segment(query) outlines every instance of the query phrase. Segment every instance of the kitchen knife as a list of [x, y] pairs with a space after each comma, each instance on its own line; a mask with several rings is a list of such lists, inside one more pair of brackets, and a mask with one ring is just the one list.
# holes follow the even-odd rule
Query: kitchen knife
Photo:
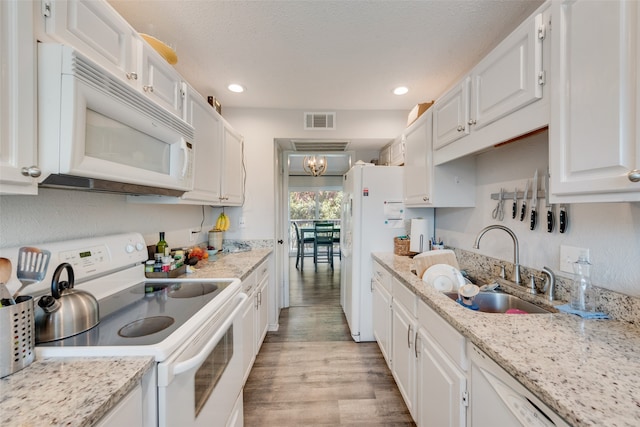
[[526, 213], [526, 209], [528, 193], [530, 184], [530, 180], [527, 180], [527, 182], [524, 193], [520, 216], [520, 221], [524, 221], [524, 220]]
[[530, 226], [530, 230], [534, 230], [536, 226], [537, 214], [536, 210], [537, 208], [537, 195], [538, 191], [537, 187], [538, 175], [538, 171], [536, 170], [534, 175], [533, 184], [532, 190], [533, 194], [531, 210]]
[[554, 228], [555, 221], [553, 209], [553, 205], [549, 201], [549, 176], [548, 172], [545, 176], [544, 186], [545, 190], [545, 197], [547, 212], [547, 232], [552, 233]]
[[560, 206], [559, 219], [559, 230], [560, 234], [565, 232], [568, 225], [568, 217], [567, 210], [566, 206], [561, 204]]
[[514, 190], [513, 200], [512, 211], [512, 218], [515, 219], [517, 214], [517, 197], [518, 191], [517, 186]]

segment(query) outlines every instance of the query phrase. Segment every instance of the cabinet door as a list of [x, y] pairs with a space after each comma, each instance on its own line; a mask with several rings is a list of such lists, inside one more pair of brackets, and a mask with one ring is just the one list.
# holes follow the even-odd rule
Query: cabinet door
[[84, 54], [109, 70], [115, 75], [137, 87], [137, 69], [134, 40], [135, 30], [105, 1], [81, 0], [51, 0], [43, 3], [43, 9], [46, 37], [74, 47]]
[[220, 189], [221, 185], [219, 161], [222, 148], [221, 142], [222, 130], [222, 119], [219, 115], [199, 94], [189, 90], [186, 104], [186, 121], [194, 127], [195, 131], [194, 148], [195, 152], [194, 179], [194, 190], [186, 193], [182, 197], [184, 201], [204, 202], [210, 204], [218, 204], [220, 200]]
[[415, 396], [416, 384], [416, 354], [415, 349], [416, 321], [408, 312], [405, 308], [394, 299], [393, 304], [392, 339], [392, 373], [401, 394], [410, 412], [415, 420], [416, 412]]
[[141, 386], [137, 385], [134, 389], [127, 394], [121, 401], [102, 418], [96, 423], [96, 427], [118, 427], [126, 425], [131, 426], [143, 426], [143, 395]]
[[268, 320], [269, 294], [268, 289], [269, 275], [264, 275], [258, 287], [256, 295], [257, 299], [256, 304], [257, 309], [256, 326], [257, 333], [256, 334], [256, 353], [258, 352], [263, 342], [268, 330]]
[[232, 128], [225, 122], [223, 132], [223, 161], [221, 166], [222, 170], [222, 179], [221, 204], [227, 206], [241, 206], [244, 200], [244, 178], [243, 137]]
[[434, 149], [439, 149], [469, 134], [469, 127], [467, 124], [469, 120], [469, 96], [471, 79], [467, 76], [463, 81], [436, 101], [433, 107], [433, 141]]
[[33, 2], [13, 0], [0, 2], [0, 68], [2, 75], [0, 82], [0, 194], [37, 194], [37, 177], [40, 173], [36, 163], [36, 78], [35, 41], [33, 35]]
[[406, 153], [404, 179], [404, 201], [407, 206], [426, 206], [431, 203], [432, 189], [432, 111], [428, 110], [415, 122], [406, 130], [405, 137], [405, 147]]
[[553, 53], [553, 94], [560, 94], [551, 101], [550, 146], [551, 192], [556, 201], [588, 202], [593, 201], [640, 201], [640, 195], [640, 99], [638, 83], [640, 76], [639, 5], [634, 1], [580, 1], [554, 1], [552, 10], [554, 22]]
[[466, 427], [466, 376], [450, 361], [448, 357], [425, 331], [424, 329], [420, 329], [417, 345], [419, 349], [419, 357], [417, 395], [417, 405], [419, 413], [417, 424], [421, 427]]
[[[242, 366], [243, 378], [243, 384], [247, 380], [256, 357], [256, 350], [255, 346], [256, 340], [256, 320], [255, 297], [255, 292], [250, 292], [246, 301], [245, 300], [242, 312], [242, 348], [243, 362]], [[251, 278], [255, 279], [252, 275]]]
[[395, 140], [390, 146], [390, 152], [389, 150], [390, 158], [390, 165], [397, 166], [403, 165], [405, 161], [405, 142], [402, 136]]
[[542, 97], [542, 86], [539, 82], [539, 74], [542, 70], [542, 38], [538, 37], [538, 29], [542, 30], [542, 13], [530, 18], [526, 25], [521, 26], [488, 55], [473, 69], [471, 87], [472, 87], [470, 120], [468, 124], [473, 132], [537, 100]]
[[142, 46], [141, 52], [142, 56], [141, 62], [142, 66], [141, 89], [157, 103], [180, 117], [183, 117], [183, 104], [185, 92], [181, 76], [146, 42], [139, 40]]
[[391, 367], [390, 349], [391, 339], [392, 308], [391, 305], [391, 294], [377, 280], [373, 279], [372, 305], [373, 315], [373, 334], [387, 363], [387, 365]]

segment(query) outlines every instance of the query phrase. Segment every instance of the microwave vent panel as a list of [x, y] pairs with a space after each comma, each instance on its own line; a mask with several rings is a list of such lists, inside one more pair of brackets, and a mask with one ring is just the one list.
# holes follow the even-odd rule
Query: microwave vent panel
[[335, 126], [336, 112], [315, 112], [317, 113], [306, 112], [304, 115], [304, 130], [335, 130]]

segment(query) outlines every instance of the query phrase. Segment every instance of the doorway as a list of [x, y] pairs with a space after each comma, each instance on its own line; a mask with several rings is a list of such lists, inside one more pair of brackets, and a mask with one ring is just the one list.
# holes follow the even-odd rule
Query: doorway
[[[298, 170], [302, 158], [310, 153], [302, 153], [291, 151], [278, 150], [282, 167], [279, 171], [278, 178], [279, 194], [278, 203], [279, 207], [277, 216], [284, 241], [279, 262], [282, 275], [281, 287], [282, 291], [282, 309], [290, 306], [290, 274], [297, 274], [301, 271], [295, 268], [297, 246], [297, 241], [293, 222], [308, 229], [313, 225], [314, 221], [326, 220], [339, 226], [342, 203], [342, 189], [343, 175], [351, 166], [352, 152], [328, 153], [314, 153], [318, 155], [326, 156], [328, 165], [328, 171], [321, 176], [311, 176]], [[312, 256], [306, 256], [304, 268], [304, 274], [315, 274], [315, 270]], [[335, 246], [334, 263], [340, 259], [339, 244], [339, 239]], [[312, 245], [308, 244], [307, 255], [311, 255]], [[327, 268], [328, 264], [320, 264], [321, 269]], [[339, 269], [335, 269], [336, 273], [339, 281]]]

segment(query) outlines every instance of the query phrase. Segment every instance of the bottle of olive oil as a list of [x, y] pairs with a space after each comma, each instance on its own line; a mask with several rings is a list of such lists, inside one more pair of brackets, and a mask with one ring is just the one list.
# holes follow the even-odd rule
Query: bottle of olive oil
[[156, 253], [159, 253], [165, 255], [163, 256], [168, 256], [169, 254], [169, 247], [166, 241], [165, 240], [165, 232], [159, 232], [159, 240], [157, 244], [156, 245]]

